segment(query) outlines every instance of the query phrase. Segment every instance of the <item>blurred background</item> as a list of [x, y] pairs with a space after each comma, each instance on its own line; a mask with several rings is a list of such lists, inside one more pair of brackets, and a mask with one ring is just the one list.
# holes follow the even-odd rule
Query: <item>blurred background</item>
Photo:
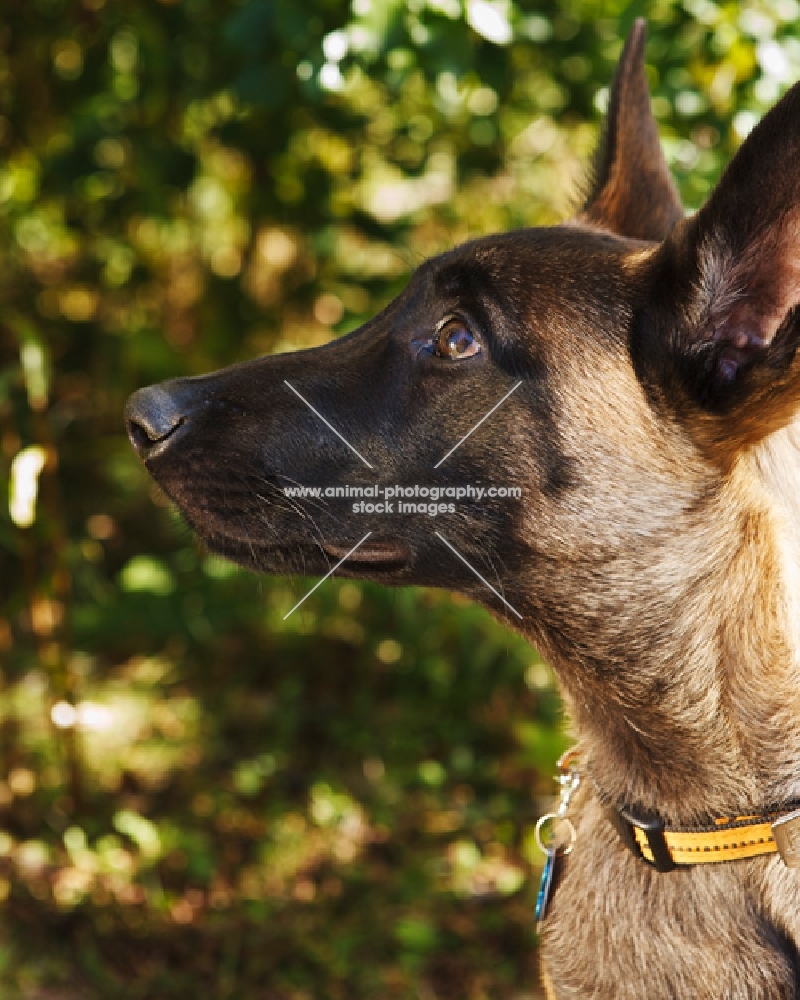
[[139, 466], [123, 435], [122, 404], [133, 388], [175, 375], [201, 373], [254, 355], [318, 345], [355, 327], [400, 290], [417, 262], [472, 235], [562, 219], [577, 202], [623, 39], [637, 14], [649, 19], [648, 71], [666, 153], [689, 209], [699, 206], [734, 149], [800, 69], [798, 1], [620, 3], [574, 0], [0, 0], [0, 889], [0, 997], [39, 1000], [213, 997], [268, 1000], [435, 998], [531, 1000], [539, 995], [533, 909], [541, 860], [532, 842], [532, 826], [553, 792], [550, 775], [567, 738], [552, 675], [530, 647], [476, 608], [445, 594], [327, 581], [285, 624], [281, 617], [309, 587], [305, 580], [261, 579], [205, 555]]

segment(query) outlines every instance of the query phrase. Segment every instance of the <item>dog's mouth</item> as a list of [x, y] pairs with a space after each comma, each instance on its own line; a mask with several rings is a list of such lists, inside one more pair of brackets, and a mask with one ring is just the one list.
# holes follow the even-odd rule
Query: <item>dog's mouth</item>
[[[308, 539], [303, 542], [297, 540], [283, 544], [272, 542], [265, 544], [253, 539], [203, 530], [202, 526], [197, 529], [209, 550], [245, 567], [259, 571], [312, 574], [316, 572], [323, 573], [342, 561], [336, 572], [337, 576], [383, 576], [396, 574], [408, 568], [412, 560], [411, 548], [403, 543], [369, 538], [353, 551], [353, 543], [342, 543]], [[329, 566], [324, 560], [320, 562], [323, 553], [331, 561]]]
[[374, 540], [370, 538], [351, 552], [353, 546], [326, 542], [321, 545], [326, 554], [337, 561], [345, 559], [339, 571], [346, 571], [349, 567], [351, 571], [366, 570], [373, 572], [393, 572], [406, 568], [411, 558], [410, 548], [402, 543], [384, 540]]

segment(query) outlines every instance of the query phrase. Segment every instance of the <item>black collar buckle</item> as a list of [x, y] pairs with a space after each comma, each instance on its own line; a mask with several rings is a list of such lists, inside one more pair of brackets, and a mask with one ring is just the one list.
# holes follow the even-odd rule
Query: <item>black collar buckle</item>
[[[608, 816], [624, 844], [637, 857], [660, 872], [669, 872], [678, 867], [672, 859], [664, 834], [664, 822], [654, 814], [632, 809], [617, 809], [612, 806], [607, 809]], [[652, 856], [652, 861], [644, 855], [634, 831], [634, 827], [642, 831]]]

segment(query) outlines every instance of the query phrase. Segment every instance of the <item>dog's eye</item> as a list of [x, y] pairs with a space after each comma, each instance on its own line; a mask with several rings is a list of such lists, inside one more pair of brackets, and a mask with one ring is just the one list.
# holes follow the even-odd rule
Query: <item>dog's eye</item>
[[438, 332], [434, 340], [434, 354], [439, 357], [454, 360], [458, 360], [471, 357], [481, 352], [480, 343], [462, 321], [453, 319], [446, 323]]

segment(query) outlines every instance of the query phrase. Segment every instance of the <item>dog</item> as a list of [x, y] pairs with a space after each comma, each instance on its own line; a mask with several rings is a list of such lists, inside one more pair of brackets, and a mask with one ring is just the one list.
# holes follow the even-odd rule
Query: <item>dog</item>
[[[620, 57], [593, 186], [582, 210], [566, 224], [476, 239], [421, 265], [398, 298], [359, 330], [323, 347], [239, 364], [207, 376], [175, 380], [135, 392], [126, 410], [128, 434], [142, 461], [210, 550], [261, 572], [343, 575], [393, 585], [418, 584], [460, 591], [506, 618], [537, 646], [556, 671], [576, 733], [580, 785], [557, 823], [573, 845], [547, 845], [555, 869], [542, 929], [543, 980], [555, 998], [787, 998], [800, 996], [800, 767], [800, 417], [800, 84], [791, 89], [745, 140], [702, 210], [686, 217], [661, 150], [644, 73], [645, 25], [637, 21]], [[352, 501], [289, 497], [286, 484], [323, 483], [365, 489], [377, 483], [523, 483], [522, 497], [488, 505], [448, 505], [435, 519], [352, 512]]]

